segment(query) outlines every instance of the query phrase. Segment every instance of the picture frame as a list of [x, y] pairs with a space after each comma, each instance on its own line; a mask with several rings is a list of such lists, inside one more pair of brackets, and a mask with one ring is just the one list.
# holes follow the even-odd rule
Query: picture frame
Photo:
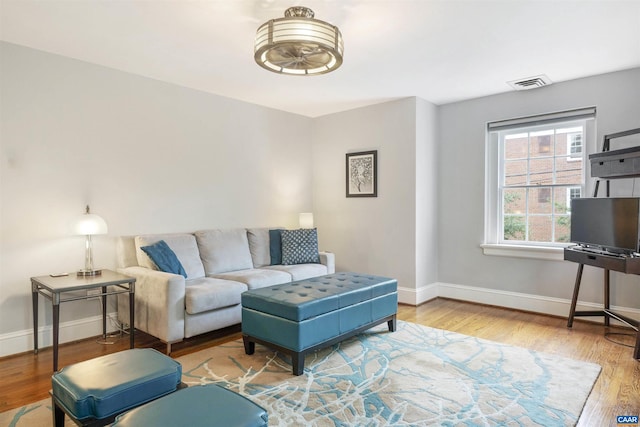
[[358, 152], [350, 153], [346, 153], [346, 197], [377, 197], [377, 150]]

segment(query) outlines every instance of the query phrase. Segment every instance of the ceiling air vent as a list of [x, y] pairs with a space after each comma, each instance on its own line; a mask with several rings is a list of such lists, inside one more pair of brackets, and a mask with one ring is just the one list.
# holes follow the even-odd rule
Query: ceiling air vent
[[548, 85], [552, 83], [548, 76], [544, 75], [537, 75], [539, 76], [530, 77], [507, 82], [510, 86], [517, 90], [525, 90], [537, 88], [542, 87]]

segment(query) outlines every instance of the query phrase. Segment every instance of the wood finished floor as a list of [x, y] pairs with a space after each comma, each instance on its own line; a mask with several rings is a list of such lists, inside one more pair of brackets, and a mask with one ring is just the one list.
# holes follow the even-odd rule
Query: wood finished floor
[[[620, 328], [605, 328], [600, 325], [577, 320], [571, 330], [566, 327], [566, 319], [446, 299], [436, 299], [416, 307], [400, 304], [398, 315], [399, 319], [561, 356], [596, 363], [602, 366], [602, 371], [586, 404], [577, 426], [616, 426], [616, 415], [640, 415], [640, 362], [632, 358], [633, 349], [609, 341], [615, 339], [629, 345], [634, 344], [634, 337], [626, 335], [611, 335], [605, 338], [605, 332], [629, 334], [634, 331]], [[0, 359], [0, 413], [48, 397], [52, 367], [52, 352], [49, 348], [40, 351], [37, 356], [29, 352]], [[63, 366], [128, 348], [129, 341], [127, 336], [111, 338], [112, 345], [97, 344], [95, 338], [61, 345], [59, 352], [59, 365]], [[204, 335], [174, 345], [172, 356], [177, 357], [241, 337], [237, 325], [223, 331]], [[143, 333], [136, 333], [136, 347], [152, 347], [164, 352], [165, 346], [158, 340]], [[572, 392], [569, 384], [566, 392]]]

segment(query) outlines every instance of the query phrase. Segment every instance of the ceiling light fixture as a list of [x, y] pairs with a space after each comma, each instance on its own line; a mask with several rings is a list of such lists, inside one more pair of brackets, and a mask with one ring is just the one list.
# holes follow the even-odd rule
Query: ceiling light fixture
[[285, 17], [268, 21], [258, 28], [255, 41], [254, 57], [259, 66], [276, 73], [295, 75], [314, 75], [327, 73], [339, 68], [343, 60], [343, 39], [338, 27], [314, 18], [314, 12], [306, 7], [297, 6], [288, 8], [285, 12]]

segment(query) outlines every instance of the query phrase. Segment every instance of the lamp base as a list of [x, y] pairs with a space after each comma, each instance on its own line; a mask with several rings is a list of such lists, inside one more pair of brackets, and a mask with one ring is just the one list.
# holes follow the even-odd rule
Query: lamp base
[[79, 277], [96, 276], [101, 275], [102, 271], [103, 270], [80, 270], [77, 272], [77, 276]]

